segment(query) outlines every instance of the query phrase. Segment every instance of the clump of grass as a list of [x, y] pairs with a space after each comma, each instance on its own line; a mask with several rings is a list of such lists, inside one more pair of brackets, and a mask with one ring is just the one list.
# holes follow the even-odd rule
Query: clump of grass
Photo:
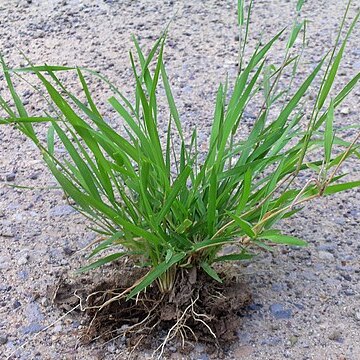
[[[341, 139], [334, 131], [334, 115], [337, 108], [354, 88], [360, 78], [358, 73], [335, 95], [330, 94], [347, 41], [358, 19], [359, 13], [344, 36], [345, 13], [335, 46], [308, 75], [300, 85], [294, 85], [302, 58], [294, 46], [300, 34], [305, 34], [306, 22], [295, 21], [279, 67], [269, 63], [266, 55], [284, 33], [280, 32], [264, 45], [259, 43], [249, 60], [245, 62], [244, 55], [248, 42], [249, 21], [252, 1], [246, 14], [243, 0], [239, 2], [239, 25], [242, 34], [240, 44], [239, 73], [230, 92], [227, 83], [218, 87], [207, 155], [200, 162], [196, 128], [189, 139], [185, 138], [179, 113], [172, 93], [163, 58], [166, 35], [162, 35], [146, 56], [134, 37], [136, 55], [129, 53], [135, 83], [135, 102], [131, 102], [103, 76], [87, 69], [44, 65], [10, 70], [1, 58], [3, 71], [15, 108], [0, 97], [0, 104], [8, 116], [0, 120], [1, 124], [13, 124], [38, 146], [47, 165], [68, 197], [75, 202], [75, 208], [91, 220], [102, 240], [92, 250], [88, 258], [97, 260], [83, 267], [82, 271], [90, 270], [125, 256], [132, 257], [150, 270], [125, 292], [130, 299], [155, 282], [161, 294], [173, 290], [177, 272], [196, 267], [218, 281], [222, 281], [214, 267], [216, 263], [249, 259], [262, 250], [271, 250], [273, 244], [304, 246], [304, 241], [280, 232], [274, 227], [279, 221], [297, 213], [307, 201], [359, 186], [360, 181], [342, 182], [338, 171], [343, 162], [351, 156], [359, 157], [358, 144], [359, 134], [350, 142]], [[11, 76], [34, 73], [43, 86], [44, 96], [53, 109], [40, 118], [29, 115], [16, 90]], [[109, 85], [115, 94], [108, 101], [124, 122], [125, 134], [119, 133], [105, 120], [94, 101], [86, 81], [87, 76], [96, 76]], [[160, 83], [165, 91], [169, 117], [165, 140], [159, 135], [158, 90]], [[61, 71], [75, 71], [87, 101], [82, 101], [67, 88], [57, 75]], [[244, 111], [261, 99], [261, 104], [247, 139], [239, 139]], [[45, 122], [48, 126], [47, 141], [42, 141], [37, 132], [36, 122]], [[283, 74], [290, 68], [292, 76], [285, 89], [279, 86]], [[230, 244], [238, 248], [231, 254], [221, 255], [222, 248]], [[309, 90], [315, 87], [316, 96], [309, 113]], [[65, 157], [55, 151], [55, 144], [61, 144], [68, 152]], [[296, 180], [302, 172], [309, 175], [306, 184]], [[101, 257], [103, 250], [111, 250], [113, 254]], [[175, 142], [181, 143], [176, 151]], [[298, 11], [303, 6], [299, 0]]]

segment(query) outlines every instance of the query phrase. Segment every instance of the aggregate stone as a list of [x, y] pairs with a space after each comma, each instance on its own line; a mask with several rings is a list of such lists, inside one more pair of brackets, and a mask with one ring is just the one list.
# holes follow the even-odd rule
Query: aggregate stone
[[8, 337], [5, 335], [0, 335], [0, 345], [5, 345], [8, 341]]
[[327, 251], [319, 251], [318, 255], [319, 257], [319, 259], [327, 261], [333, 261], [334, 259], [334, 255]]
[[350, 275], [345, 273], [341, 273], [340, 275], [343, 276], [341, 277], [347, 281], [351, 281], [352, 279]]
[[266, 338], [261, 341], [261, 345], [265, 345], [274, 346], [281, 344], [283, 341], [284, 340], [280, 337], [276, 336], [271, 336]]
[[200, 360], [208, 360], [210, 359], [208, 355], [204, 353], [200, 355], [195, 359]]
[[44, 329], [44, 326], [37, 323], [32, 323], [22, 328], [22, 333], [25, 335], [30, 334], [34, 334], [39, 332]]
[[34, 180], [35, 180], [39, 177], [39, 173], [32, 173], [29, 177], [29, 179]]
[[279, 284], [277, 283], [272, 285], [272, 290], [276, 292], [282, 292], [284, 290], [285, 286], [283, 284]]
[[7, 238], [11, 238], [15, 236], [15, 233], [13, 229], [9, 226], [5, 226], [1, 228], [0, 229], [0, 235]]
[[23, 280], [27, 279], [29, 275], [27, 271], [25, 270], [20, 271], [18, 273], [18, 277], [22, 280]]
[[39, 306], [36, 302], [30, 302], [25, 308], [25, 315], [29, 322], [36, 323], [36, 322], [39, 323], [44, 320], [44, 315], [43, 315]]
[[18, 260], [17, 261], [18, 265], [24, 265], [28, 263], [29, 259], [30, 258], [28, 254], [23, 254], [25, 255], [20, 256]]
[[66, 246], [64, 248], [63, 246], [63, 251], [65, 255], [70, 256], [76, 251]]
[[333, 254], [336, 250], [336, 246], [332, 244], [326, 244], [318, 246], [318, 250], [321, 251], [323, 251], [328, 252]]
[[360, 321], [360, 310], [355, 312], [354, 317], [357, 321]]
[[273, 316], [277, 319], [289, 319], [292, 317], [292, 313], [291, 309], [288, 309], [284, 308], [284, 305], [279, 303], [274, 304], [270, 305], [270, 311]]
[[4, 256], [0, 256], [0, 270], [6, 270], [10, 268], [10, 260], [9, 258]]
[[12, 290], [12, 286], [10, 285], [4, 284], [0, 284], [0, 292], [10, 292], [8, 291]]
[[355, 295], [355, 291], [352, 289], [345, 289], [344, 292], [345, 295], [348, 296], [353, 296]]
[[11, 182], [13, 182], [15, 180], [16, 174], [14, 173], [8, 173], [10, 174], [6, 174], [6, 181]]
[[49, 210], [49, 215], [52, 216], [57, 217], [69, 215], [76, 212], [76, 210], [72, 207], [69, 205], [59, 205]]
[[341, 341], [342, 339], [342, 335], [343, 335], [341, 330], [335, 329], [337, 330], [333, 330], [329, 335], [328, 338], [333, 341]]
[[13, 309], [16, 309], [20, 307], [21, 305], [20, 301], [16, 300], [13, 302]]

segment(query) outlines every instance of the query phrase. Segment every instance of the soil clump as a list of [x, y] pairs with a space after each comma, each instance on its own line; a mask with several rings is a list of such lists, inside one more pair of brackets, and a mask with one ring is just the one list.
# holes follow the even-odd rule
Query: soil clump
[[126, 290], [130, 288], [136, 280], [145, 275], [145, 269], [134, 267], [131, 271], [127, 269], [104, 281], [100, 281], [94, 287], [94, 281], [89, 279], [80, 279], [78, 283], [69, 284], [65, 279], [57, 288], [53, 301], [66, 311], [73, 307], [79, 306], [76, 310], [82, 309], [86, 315], [87, 323], [84, 330], [79, 333], [80, 341], [84, 344], [101, 339], [106, 342], [121, 337], [129, 349], [147, 349], [158, 352], [165, 352], [169, 342], [174, 343], [178, 350], [184, 353], [190, 352], [198, 340], [207, 347], [207, 353], [221, 352], [226, 351], [238, 338], [237, 332], [240, 326], [242, 314], [246, 311], [246, 306], [251, 303], [251, 295], [247, 287], [243, 282], [239, 282], [236, 276], [222, 276], [224, 283], [219, 283], [195, 268], [189, 270], [183, 269], [178, 272], [173, 288], [170, 293], [162, 294], [156, 285], [149, 286], [146, 290], [133, 299], [126, 299]]

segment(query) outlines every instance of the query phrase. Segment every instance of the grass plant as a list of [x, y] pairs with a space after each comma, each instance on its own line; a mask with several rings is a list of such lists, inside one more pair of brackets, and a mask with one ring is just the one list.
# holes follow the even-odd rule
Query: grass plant
[[[3, 73], [13, 104], [0, 97], [0, 105], [6, 115], [0, 119], [1, 124], [13, 124], [37, 145], [47, 165], [67, 196], [74, 201], [76, 209], [91, 221], [101, 240], [93, 248], [89, 256], [91, 262], [81, 269], [87, 271], [125, 256], [131, 257], [150, 270], [127, 290], [126, 297], [132, 298], [155, 282], [161, 293], [172, 291], [178, 272], [195, 267], [200, 269], [217, 281], [222, 281], [214, 266], [218, 262], [248, 260], [261, 251], [272, 251], [274, 244], [304, 246], [306, 241], [282, 233], [275, 227], [278, 222], [297, 213], [309, 200], [358, 187], [360, 181], [344, 182], [339, 170], [344, 161], [353, 156], [359, 158], [359, 132], [351, 142], [340, 139], [340, 127], [334, 125], [336, 110], [357, 84], [360, 78], [359, 72], [335, 95], [331, 91], [349, 37], [358, 19], [359, 13], [344, 32], [349, 3], [334, 46], [297, 86], [298, 69], [303, 57], [301, 36], [305, 36], [306, 22], [294, 21], [280, 66], [271, 64], [267, 55], [287, 32], [282, 30], [265, 43], [259, 42], [250, 58], [246, 60], [244, 55], [248, 45], [249, 22], [252, 6], [238, 0], [240, 39], [239, 74], [231, 87], [227, 82], [218, 86], [206, 157], [200, 161], [196, 128], [188, 138], [184, 133], [164, 63], [165, 32], [155, 43], [147, 55], [134, 37], [135, 53], [129, 52], [135, 87], [134, 102], [130, 101], [105, 77], [89, 69], [47, 65], [22, 68], [9, 68], [1, 57]], [[41, 92], [52, 108], [41, 117], [29, 115], [14, 85], [13, 77], [34, 73], [42, 85]], [[108, 123], [93, 99], [87, 80], [92, 75], [105, 82], [115, 94], [108, 101], [125, 124], [123, 133], [116, 130]], [[60, 79], [59, 72], [76, 72], [86, 102], [73, 93]], [[247, 139], [242, 138], [244, 111], [255, 106], [258, 110]], [[168, 114], [159, 113], [159, 86], [165, 91]], [[160, 136], [159, 117], [168, 118], [166, 138]], [[279, 86], [283, 76], [290, 69], [291, 78], [284, 86]], [[229, 244], [238, 249], [225, 256], [221, 251]], [[43, 140], [39, 133], [47, 125], [47, 139]], [[66, 151], [66, 157], [57, 151], [61, 145]], [[309, 97], [310, 90], [316, 94], [312, 102]], [[297, 11], [301, 10], [303, 1], [298, 1]], [[103, 256], [104, 249], [112, 254]]]

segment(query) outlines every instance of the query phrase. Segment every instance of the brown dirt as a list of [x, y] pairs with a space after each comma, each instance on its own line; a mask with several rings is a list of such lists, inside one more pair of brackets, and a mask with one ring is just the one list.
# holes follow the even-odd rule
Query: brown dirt
[[81, 342], [86, 344], [100, 339], [107, 341], [117, 338], [122, 337], [130, 349], [137, 348], [162, 351], [161, 345], [169, 340], [183, 353], [191, 352], [197, 340], [206, 345], [208, 353], [219, 353], [228, 350], [229, 346], [238, 339], [237, 333], [241, 320], [241, 315], [251, 300], [251, 296], [245, 284], [238, 281], [235, 276], [221, 276], [224, 280], [222, 284], [215, 281], [205, 274], [195, 269], [179, 271], [172, 293], [161, 294], [156, 285], [150, 287], [135, 299], [126, 300], [124, 296], [99, 309], [106, 302], [114, 298], [132, 285], [134, 281], [144, 275], [144, 269], [133, 268], [131, 272], [126, 269], [115, 276], [94, 286], [93, 280], [83, 278], [71, 284], [64, 279], [56, 288], [54, 302], [67, 311], [79, 303], [78, 295], [82, 300], [82, 306], [87, 316], [87, 325], [85, 329], [80, 335]]

